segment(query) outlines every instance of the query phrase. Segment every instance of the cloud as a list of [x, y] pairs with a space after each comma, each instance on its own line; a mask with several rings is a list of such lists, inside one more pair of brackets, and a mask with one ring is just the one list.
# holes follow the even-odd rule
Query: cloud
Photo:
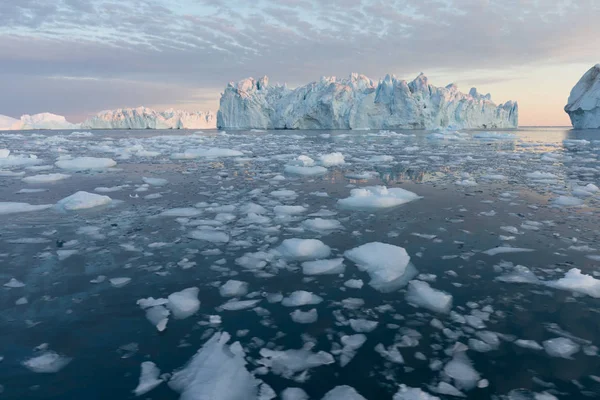
[[[33, 100], [17, 89], [10, 98], [0, 97], [0, 113], [17, 114], [31, 110], [31, 104], [52, 105], [63, 113], [93, 112], [100, 104], [107, 108], [119, 106], [124, 97], [136, 104], [155, 102], [162, 96], [176, 102], [188, 103], [200, 89], [212, 94], [231, 80], [267, 74], [274, 80], [295, 85], [317, 79], [322, 75], [346, 75], [356, 70], [376, 79], [389, 72], [401, 76], [418, 71], [445, 71], [445, 75], [470, 71], [501, 71], [523, 66], [554, 65], [565, 63], [596, 63], [597, 43], [592, 39], [600, 34], [600, 4], [593, 0], [331, 0], [183, 0], [176, 2], [165, 0], [22, 0], [0, 3], [0, 87], [29, 87], [41, 83]], [[57, 76], [98, 78], [107, 84], [94, 90], [95, 97], [88, 106], [79, 100], [54, 102], [55, 90], [81, 92], [87, 88], [82, 81], [66, 80], [59, 85], [47, 78]], [[473, 76], [473, 81], [500, 81], [506, 77]], [[119, 86], [122, 81], [138, 83]]]

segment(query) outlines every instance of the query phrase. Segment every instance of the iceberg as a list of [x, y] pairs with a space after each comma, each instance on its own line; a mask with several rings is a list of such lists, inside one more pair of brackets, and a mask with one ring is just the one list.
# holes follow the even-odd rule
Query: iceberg
[[597, 64], [586, 72], [573, 88], [568, 99], [568, 103], [563, 110], [569, 115], [573, 127], [577, 129], [593, 129], [600, 128], [600, 64]]
[[518, 124], [518, 104], [511, 101], [498, 105], [492, 102], [490, 94], [482, 95], [474, 88], [467, 94], [460, 92], [454, 83], [442, 88], [430, 85], [426, 76], [422, 74], [410, 83], [389, 74], [377, 83], [363, 75], [352, 73], [348, 79], [338, 79], [334, 77], [324, 77], [318, 82], [313, 82], [292, 90], [280, 85], [270, 85], [267, 76], [257, 80], [251, 78], [229, 83], [220, 99], [220, 108], [217, 114], [217, 128], [222, 129], [427, 129], [450, 128], [516, 128]]
[[50, 113], [40, 113], [38, 114], [30, 115], [26, 114], [21, 116], [20, 119], [15, 119], [4, 115], [0, 115], [0, 130], [30, 130], [45, 129], [50, 130], [73, 129], [78, 129], [80, 124], [73, 124], [67, 121], [66, 117]]
[[152, 109], [144, 107], [139, 107], [135, 108], [123, 108], [112, 110], [106, 110], [99, 113], [95, 116], [88, 119], [81, 124], [81, 128], [88, 129], [212, 129], [216, 128], [216, 122], [214, 113], [210, 112], [190, 112], [179, 110], [170, 109], [163, 111], [156, 111]]

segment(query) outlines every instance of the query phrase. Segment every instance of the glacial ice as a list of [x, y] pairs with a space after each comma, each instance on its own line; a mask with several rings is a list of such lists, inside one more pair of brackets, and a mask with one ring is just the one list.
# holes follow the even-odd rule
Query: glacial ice
[[564, 109], [569, 116], [571, 120], [573, 127], [577, 129], [593, 129], [600, 128], [600, 64], [597, 64], [586, 72], [573, 88], [568, 99], [568, 102]]
[[443, 292], [432, 288], [430, 286], [427, 282], [415, 280], [409, 282], [408, 286], [408, 290], [406, 294], [406, 299], [408, 302], [417, 306], [425, 308], [438, 313], [448, 313], [452, 305], [452, 295]]
[[102, 111], [95, 116], [88, 119], [81, 124], [81, 128], [86, 129], [212, 129], [216, 128], [216, 124], [215, 115], [211, 112], [190, 112], [179, 110], [170, 109], [163, 111], [156, 111], [152, 109], [144, 107], [126, 108]]
[[221, 97], [219, 111], [217, 115], [217, 126], [221, 129], [430, 129], [451, 127], [460, 128], [515, 128], [518, 124], [518, 105], [510, 101], [497, 106], [488, 95], [482, 95], [472, 88], [469, 94], [460, 93], [454, 84], [441, 88], [430, 85], [423, 73], [410, 83], [388, 75], [377, 84], [364, 75], [352, 74], [349, 79], [340, 80], [333, 77], [325, 77], [317, 81], [290, 91], [287, 87], [269, 85], [267, 77], [256, 80], [249, 78], [228, 85]]
[[20, 119], [16, 119], [6, 116], [0, 115], [0, 130], [41, 130], [48, 129], [50, 130], [75, 129], [79, 128], [79, 124], [74, 124], [70, 123], [62, 116], [50, 113], [38, 113], [40, 114], [28, 115], [26, 114], [21, 116]]
[[371, 279], [369, 283], [373, 288], [382, 292], [390, 292], [406, 284], [416, 274], [416, 270], [410, 263], [410, 257], [404, 248], [388, 244], [377, 242], [371, 242], [345, 252], [344, 256], [355, 263], [360, 270], [368, 273]]
[[83, 191], [79, 191], [57, 202], [56, 206], [60, 209], [68, 211], [73, 211], [93, 208], [106, 205], [111, 203], [112, 199], [108, 196], [100, 195]]
[[338, 205], [343, 208], [368, 211], [394, 207], [422, 198], [414, 193], [401, 188], [388, 188], [384, 186], [372, 186], [362, 188], [352, 189], [348, 198], [338, 200]]
[[81, 157], [77, 157], [79, 158], [60, 160], [55, 163], [56, 166], [62, 169], [78, 171], [93, 170], [100, 170], [112, 167], [118, 164], [115, 161], [109, 158]]
[[285, 258], [289, 260], [306, 261], [320, 259], [328, 258], [332, 250], [329, 247], [319, 240], [315, 239], [302, 239], [295, 238], [291, 239], [285, 239], [276, 250]]
[[564, 290], [581, 293], [596, 298], [600, 298], [600, 280], [595, 278], [591, 275], [583, 274], [579, 268], [572, 268], [566, 273], [564, 277], [554, 281], [548, 282], [548, 286]]
[[195, 287], [191, 287], [181, 291], [172, 293], [168, 297], [168, 302], [166, 305], [172, 313], [175, 319], [184, 319], [196, 313], [200, 307], [200, 302], [198, 299], [199, 288]]

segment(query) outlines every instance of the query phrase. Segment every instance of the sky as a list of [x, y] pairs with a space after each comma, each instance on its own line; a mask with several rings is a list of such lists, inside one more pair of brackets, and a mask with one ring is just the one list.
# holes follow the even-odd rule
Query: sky
[[443, 86], [454, 81], [464, 93], [474, 86], [482, 93], [490, 93], [497, 104], [513, 99], [519, 102], [520, 125], [569, 125], [569, 118], [563, 109], [571, 89], [583, 74], [600, 60], [596, 38], [600, 37], [600, 1], [593, 0], [166, 0], [0, 0], [0, 114], [16, 117], [26, 113], [51, 112], [64, 115], [72, 122], [78, 122], [102, 110], [143, 105], [157, 109], [178, 108], [193, 111], [217, 110], [221, 92], [228, 82], [250, 77], [269, 76], [271, 81], [294, 87], [331, 75], [343, 77], [357, 71], [376, 80], [390, 73], [410, 81], [423, 71], [432, 85]]

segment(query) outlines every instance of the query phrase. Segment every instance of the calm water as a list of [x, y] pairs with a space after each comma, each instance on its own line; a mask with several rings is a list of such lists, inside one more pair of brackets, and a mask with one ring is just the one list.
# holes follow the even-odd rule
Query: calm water
[[[589, 287], [600, 286], [593, 278], [600, 273], [598, 193], [580, 191], [588, 183], [600, 185], [600, 131], [577, 131], [560, 128], [537, 128], [512, 131], [441, 133], [428, 132], [326, 131], [197, 133], [185, 131], [10, 132], [0, 133], [0, 147], [11, 150], [11, 157], [0, 160], [0, 201], [50, 205], [78, 191], [97, 193], [96, 188], [109, 186], [113, 204], [79, 211], [62, 211], [54, 207], [41, 211], [0, 215], [0, 286], [15, 278], [23, 287], [0, 287], [0, 381], [3, 399], [133, 399], [142, 361], [153, 361], [167, 375], [182, 367], [216, 331], [229, 332], [245, 349], [248, 369], [279, 393], [287, 387], [301, 387], [315, 400], [337, 385], [350, 385], [367, 399], [391, 399], [401, 383], [446, 398], [434, 390], [440, 381], [456, 384], [442, 369], [459, 352], [470, 360], [482, 387], [463, 391], [467, 398], [486, 399], [519, 389], [566, 398], [600, 397], [600, 361], [595, 348], [600, 342], [600, 298], [547, 285], [575, 267], [590, 276]], [[331, 259], [367, 242], [383, 242], [405, 248], [418, 272], [434, 288], [453, 295], [452, 313], [437, 313], [407, 303], [405, 287], [387, 294], [369, 287], [369, 276], [346, 259], [344, 274], [305, 276], [298, 262], [284, 260], [272, 252], [285, 238], [318, 239], [332, 248]], [[297, 350], [307, 343], [334, 355], [335, 363], [309, 369], [308, 378], [295, 381], [260, 368], [260, 349]], [[199, 312], [182, 320], [170, 318], [166, 330], [159, 333], [136, 303], [141, 298], [160, 298], [189, 287], [199, 287]], [[389, 209], [364, 211], [343, 209], [336, 203], [356, 188], [377, 185], [400, 187], [420, 195], [422, 199]], [[363, 318], [379, 322], [351, 362], [342, 369], [337, 352], [341, 336], [354, 334], [349, 318]], [[319, 155], [340, 152], [346, 161], [317, 176], [290, 175], [283, 172], [303, 154], [319, 162]], [[249, 294], [241, 300], [262, 299], [256, 306], [236, 312], [219, 308], [228, 300], [219, 294], [219, 287], [230, 278], [247, 282]], [[542, 342], [565, 336], [581, 347], [569, 360], [515, 344], [518, 339]], [[104, 170], [64, 170], [53, 165], [57, 160], [85, 156], [112, 158], [118, 165]], [[323, 297], [321, 304], [291, 308], [262, 298], [268, 293], [284, 294], [303, 289]], [[23, 363], [49, 350], [71, 360], [54, 373], [35, 373]], [[235, 259], [258, 250], [272, 254], [263, 270], [247, 270]], [[189, 239], [188, 234], [199, 227], [229, 234], [228, 243]], [[176, 154], [200, 148], [236, 150], [227, 157], [182, 158]], [[302, 221], [319, 217], [340, 222], [343, 229], [311, 232]], [[536, 283], [510, 283], [497, 278], [516, 274], [518, 265], [527, 267], [540, 281]], [[391, 363], [373, 349], [380, 343], [387, 347], [397, 344], [405, 364]], [[60, 172], [71, 176], [53, 183], [33, 184], [22, 181], [26, 176]], [[293, 323], [289, 313], [296, 309], [318, 311], [318, 321], [308, 324]], [[477, 351], [472, 341], [483, 335], [493, 333], [500, 343], [488, 352]], [[141, 398], [176, 399], [180, 395], [164, 383]], [[286, 218], [273, 212], [277, 205], [302, 205], [306, 211]], [[243, 209], [250, 202], [264, 206], [263, 220], [249, 220]], [[159, 215], [172, 208], [196, 208], [199, 214], [186, 218]], [[498, 246], [522, 248], [534, 251], [488, 255], [483, 252]], [[348, 279], [363, 279], [364, 287], [354, 290], [343, 285]], [[132, 278], [126, 286], [116, 288], [108, 280], [121, 277]], [[482, 325], [465, 323], [464, 316], [483, 315]], [[282, 198], [270, 193], [284, 189], [294, 191], [296, 196]], [[167, 180], [145, 185], [143, 177]], [[209, 323], [209, 316], [221, 316], [221, 323]], [[17, 193], [22, 189], [46, 189], [39, 192]], [[435, 317], [446, 330], [430, 325]], [[100, 275], [107, 278], [101, 283], [90, 283]], [[575, 203], [555, 202], [561, 196]]]

